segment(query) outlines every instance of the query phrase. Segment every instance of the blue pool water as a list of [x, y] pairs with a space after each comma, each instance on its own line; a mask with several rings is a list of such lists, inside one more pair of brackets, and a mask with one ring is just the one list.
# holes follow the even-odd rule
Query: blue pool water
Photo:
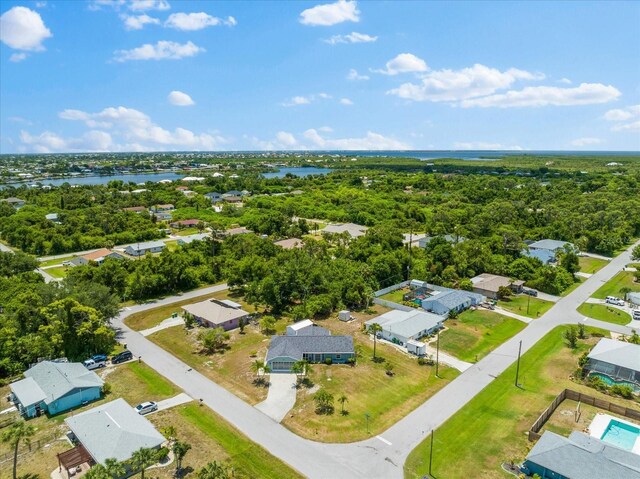
[[638, 437], [640, 437], [640, 428], [634, 426], [630, 424], [620, 422], [615, 420], [611, 420], [601, 438], [601, 440], [608, 443], [623, 449], [630, 451], [632, 450]]
[[617, 381], [606, 375], [599, 373], [593, 372], [588, 375], [591, 376], [595, 376], [600, 378], [603, 382], [609, 386], [618, 385], [625, 385], [631, 387], [637, 393], [640, 389], [637, 385], [631, 382], [625, 381]]

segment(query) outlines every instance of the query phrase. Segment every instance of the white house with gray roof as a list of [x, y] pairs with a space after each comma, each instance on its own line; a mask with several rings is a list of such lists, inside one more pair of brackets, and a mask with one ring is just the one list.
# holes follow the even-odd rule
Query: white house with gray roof
[[23, 373], [26, 378], [10, 384], [12, 400], [22, 415], [26, 417], [34, 417], [42, 413], [53, 415], [75, 408], [100, 398], [102, 389], [104, 383], [94, 372], [90, 371], [81, 363], [61, 363], [49, 361], [42, 361]]
[[603, 374], [617, 381], [623, 381], [632, 383], [635, 390], [640, 391], [640, 345], [607, 338], [602, 338], [589, 353], [585, 369], [586, 373], [594, 373]]
[[165, 438], [158, 432], [148, 419], [139, 414], [124, 399], [120, 398], [68, 418], [64, 420], [77, 439], [91, 456], [95, 462], [104, 465], [105, 459], [114, 458], [120, 462], [130, 459], [135, 451], [141, 448], [158, 449], [165, 442]]
[[486, 299], [480, 294], [469, 292], [469, 291], [441, 288], [441, 290], [436, 290], [432, 292], [430, 296], [422, 300], [421, 304], [424, 309], [438, 315], [448, 316], [451, 311], [460, 312], [474, 305], [478, 305]]
[[442, 327], [442, 321], [447, 318], [438, 315], [422, 311], [416, 309], [412, 311], [391, 310], [364, 323], [369, 328], [374, 324], [380, 325], [382, 329], [381, 334], [382, 338], [388, 341], [401, 345], [406, 345], [411, 340], [416, 340], [434, 333]]
[[125, 249], [126, 253], [132, 256], [143, 256], [148, 253], [160, 253], [167, 245], [162, 241], [148, 241], [150, 242], [145, 242], [128, 245]]
[[292, 367], [295, 362], [303, 360], [313, 363], [322, 363], [330, 359], [333, 364], [343, 364], [348, 362], [349, 358], [355, 358], [355, 351], [352, 336], [333, 336], [329, 334], [316, 335], [278, 336], [273, 336], [266, 357], [266, 362], [272, 372], [276, 373], [283, 372], [290, 372]]
[[523, 472], [530, 476], [537, 474], [542, 478], [565, 479], [593, 479], [597, 478], [636, 479], [640, 478], [640, 455], [610, 445], [599, 439], [575, 431], [567, 438], [546, 430], [526, 457], [522, 467]]

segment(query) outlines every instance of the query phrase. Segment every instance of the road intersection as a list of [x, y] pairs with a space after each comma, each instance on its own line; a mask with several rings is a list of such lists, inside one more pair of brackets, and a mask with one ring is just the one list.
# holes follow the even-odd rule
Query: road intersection
[[631, 334], [631, 328], [585, 318], [575, 310], [602, 285], [623, 269], [630, 260], [632, 246], [593, 275], [566, 297], [562, 298], [547, 312], [463, 373], [416, 409], [380, 435], [360, 442], [345, 444], [327, 444], [301, 438], [190, 367], [140, 334], [124, 325], [124, 319], [131, 314], [190, 298], [226, 289], [226, 285], [220, 285], [147, 304], [127, 308], [112, 322], [119, 331], [119, 340], [127, 345], [131, 351], [159, 373], [181, 388], [193, 398], [198, 398], [251, 439], [309, 478], [403, 478], [403, 465], [408, 455], [432, 430], [437, 428], [458, 411], [516, 360], [521, 340], [523, 354], [550, 331], [559, 325], [583, 323], [623, 334]]

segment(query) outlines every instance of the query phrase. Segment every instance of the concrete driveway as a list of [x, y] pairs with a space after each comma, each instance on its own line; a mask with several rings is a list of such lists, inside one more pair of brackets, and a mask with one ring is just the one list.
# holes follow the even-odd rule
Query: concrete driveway
[[270, 375], [270, 384], [267, 399], [255, 406], [259, 410], [277, 422], [281, 422], [289, 411], [293, 408], [296, 400], [296, 374], [275, 373]]

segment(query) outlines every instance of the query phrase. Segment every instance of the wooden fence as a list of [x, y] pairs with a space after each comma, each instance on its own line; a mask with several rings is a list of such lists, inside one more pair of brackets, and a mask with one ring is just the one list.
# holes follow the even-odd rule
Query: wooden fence
[[638, 421], [640, 421], [640, 411], [615, 404], [606, 400], [600, 399], [569, 389], [564, 389], [554, 400], [551, 404], [540, 416], [533, 424], [528, 433], [529, 441], [534, 441], [542, 437], [539, 432], [547, 421], [553, 414], [559, 405], [566, 399], [578, 401], [584, 404], [596, 407], [613, 413], [622, 416]]
[[[33, 453], [45, 446], [62, 437], [63, 433], [59, 431], [39, 438], [36, 440], [32, 440], [28, 445], [23, 441], [19, 447], [18, 454], [18, 458]], [[0, 453], [0, 465], [13, 460], [14, 453], [13, 452]]]

